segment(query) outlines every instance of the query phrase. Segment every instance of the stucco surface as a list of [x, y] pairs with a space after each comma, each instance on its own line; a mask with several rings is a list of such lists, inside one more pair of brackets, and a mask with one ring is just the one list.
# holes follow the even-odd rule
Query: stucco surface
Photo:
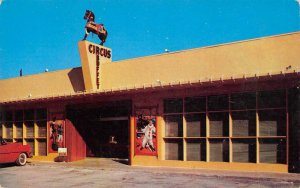
[[[175, 84], [187, 82], [204, 82], [212, 80], [224, 80], [234, 78], [238, 78], [281, 74], [300, 71], [300, 32], [296, 32], [287, 34], [244, 41], [176, 52], [131, 59], [109, 63], [104, 63], [100, 65], [100, 87], [99, 92], [106, 90], [115, 90], [125, 88], [143, 87], [148, 85], [162, 85]], [[83, 75], [89, 73], [80, 67], [76, 68], [44, 73], [28, 76], [0, 80], [0, 102], [30, 98], [37, 98], [58, 95], [67, 95], [85, 90]]]

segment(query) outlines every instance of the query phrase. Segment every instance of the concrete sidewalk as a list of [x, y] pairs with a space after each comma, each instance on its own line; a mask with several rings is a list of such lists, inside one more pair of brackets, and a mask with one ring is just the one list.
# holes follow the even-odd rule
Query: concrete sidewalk
[[127, 165], [128, 161], [123, 159], [96, 158], [89, 158], [80, 161], [72, 162], [49, 162], [30, 160], [29, 161], [28, 165], [42, 165], [59, 166], [76, 168], [93, 169], [97, 169], [113, 171], [118, 171], [129, 172], [133, 171], [138, 172], [155, 173], [174, 174], [193, 175], [205, 177], [223, 178], [236, 179], [236, 178], [243, 179], [248, 179], [280, 182], [283, 181], [288, 182], [292, 182], [296, 184], [300, 184], [300, 174], [290, 173], [285, 173], [263, 172], [252, 172], [236, 171], [222, 170], [198, 169], [182, 168], [160, 167], [153, 167], [131, 166]]

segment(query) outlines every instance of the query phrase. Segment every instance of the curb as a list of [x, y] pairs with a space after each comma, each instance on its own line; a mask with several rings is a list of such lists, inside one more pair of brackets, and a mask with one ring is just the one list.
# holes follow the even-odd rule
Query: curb
[[204, 177], [211, 178], [218, 178], [235, 179], [237, 178], [247, 180], [258, 181], [262, 180], [272, 182], [286, 182], [300, 185], [300, 174], [280, 173], [263, 172], [263, 173], [259, 172], [259, 176], [257, 172], [232, 171], [219, 170], [199, 169], [176, 168], [164, 167], [155, 167], [133, 166], [125, 166], [129, 168], [125, 168], [114, 167], [102, 166], [76, 165], [73, 163], [60, 162], [42, 161], [32, 161], [27, 164], [30, 166], [42, 166], [46, 165], [55, 166], [60, 166], [66, 168], [74, 168], [79, 169], [81, 168], [97, 170], [122, 171], [142, 171], [148, 173], [153, 173], [162, 174], [166, 173], [182, 175], [187, 175]]

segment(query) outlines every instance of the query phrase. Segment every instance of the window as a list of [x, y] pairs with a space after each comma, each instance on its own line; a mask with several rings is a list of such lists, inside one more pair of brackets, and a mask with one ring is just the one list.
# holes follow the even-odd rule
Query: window
[[13, 112], [11, 111], [6, 111], [4, 114], [4, 120], [7, 121], [13, 121]]
[[260, 149], [259, 147], [260, 155], [260, 163], [280, 163], [285, 164], [286, 162], [286, 143], [285, 139], [267, 138], [261, 138], [260, 140], [259, 138]]
[[26, 131], [25, 129], [26, 133], [26, 138], [33, 138], [34, 136], [34, 122], [32, 121], [28, 121], [26, 122], [25, 123], [25, 127]]
[[189, 97], [184, 99], [186, 100], [184, 101], [185, 105], [185, 112], [205, 112], [206, 110], [206, 97]]
[[229, 105], [228, 96], [226, 95], [219, 95], [215, 96], [208, 96], [208, 111], [217, 111], [228, 110]]
[[262, 136], [285, 136], [286, 134], [286, 115], [284, 110], [266, 110], [262, 111], [259, 111], [259, 135]]
[[220, 112], [218, 113], [210, 113], [209, 115], [209, 119], [210, 135], [208, 136], [213, 137], [224, 137], [229, 136], [229, 119], [228, 121], [229, 116], [227, 112]]
[[231, 113], [232, 123], [232, 136], [235, 137], [239, 137], [255, 136], [256, 134], [256, 115], [255, 111], [242, 111], [240, 112], [233, 112]]
[[8, 142], [16, 142], [30, 145], [33, 153], [37, 155], [43, 155], [41, 156], [47, 155], [47, 108], [40, 108], [38, 109], [21, 109], [5, 111], [0, 113], [0, 135]]
[[230, 97], [230, 101], [231, 109], [234, 110], [238, 110], [255, 109], [256, 107], [256, 93], [252, 92], [250, 93], [240, 93], [232, 94]]
[[256, 139], [232, 139], [232, 154], [233, 158], [232, 161], [235, 162], [248, 162], [255, 163], [256, 161]]
[[182, 137], [183, 135], [182, 117], [183, 116], [177, 115], [172, 115], [170, 116], [166, 116], [165, 121], [165, 127], [166, 127], [165, 131], [166, 137]]
[[267, 108], [280, 108], [285, 107], [285, 100], [286, 100], [285, 96], [285, 92], [284, 90], [281, 90], [277, 91], [262, 91], [258, 93], [258, 108], [262, 108], [260, 109]]
[[23, 137], [23, 122], [17, 122], [15, 123], [16, 131], [16, 138], [18, 138], [18, 139]]
[[198, 140], [200, 139], [194, 140], [196, 139], [188, 139], [186, 143], [187, 143], [187, 161], [206, 161], [206, 140], [204, 139]]
[[37, 109], [36, 112], [36, 119], [39, 120], [47, 120], [47, 109]]
[[183, 160], [183, 146], [182, 139], [167, 139], [165, 140], [166, 152], [165, 159], [168, 160]]
[[229, 162], [229, 143], [228, 139], [209, 139], [209, 141], [210, 159], [208, 160], [212, 161], [225, 162]]
[[30, 109], [32, 110], [25, 110], [24, 113], [24, 120], [34, 120], [34, 110]]
[[164, 137], [165, 145], [165, 160], [171, 160], [200, 161], [234, 162], [249, 163], [261, 163], [286, 164], [286, 157], [287, 149], [286, 145], [287, 135], [286, 130], [288, 119], [286, 105], [286, 91], [282, 90], [274, 91], [263, 91], [204, 96], [189, 97], [174, 99], [168, 99], [164, 100], [164, 119], [165, 133]]
[[164, 113], [182, 113], [183, 111], [183, 103], [182, 99], [166, 99], [164, 102]]
[[23, 121], [23, 110], [19, 110], [15, 112], [15, 121]]
[[187, 137], [205, 137], [206, 135], [206, 119], [205, 114], [189, 114], [185, 116], [186, 121]]
[[5, 134], [4, 138], [8, 139], [12, 139], [13, 137], [13, 123], [11, 122], [6, 122], [4, 125], [5, 130]]
[[47, 122], [45, 121], [37, 121], [36, 124], [38, 136], [37, 134], [38, 139], [39, 138], [45, 138], [47, 135]]

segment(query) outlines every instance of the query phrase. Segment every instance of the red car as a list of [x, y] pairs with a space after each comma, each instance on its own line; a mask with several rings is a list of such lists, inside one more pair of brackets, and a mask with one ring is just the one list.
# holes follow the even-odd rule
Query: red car
[[6, 143], [0, 136], [0, 164], [3, 163], [15, 163], [20, 166], [24, 166], [26, 163], [28, 158], [32, 157], [31, 149], [29, 145], [24, 145], [20, 143]]

